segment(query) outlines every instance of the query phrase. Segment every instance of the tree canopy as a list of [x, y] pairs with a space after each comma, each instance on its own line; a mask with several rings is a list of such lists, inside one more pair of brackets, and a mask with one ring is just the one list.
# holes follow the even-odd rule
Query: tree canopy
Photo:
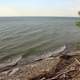
[[80, 15], [80, 11], [79, 10], [78, 15]]

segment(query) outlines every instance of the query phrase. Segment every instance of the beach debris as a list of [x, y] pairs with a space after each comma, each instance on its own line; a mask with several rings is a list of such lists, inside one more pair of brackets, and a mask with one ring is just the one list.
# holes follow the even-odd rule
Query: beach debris
[[13, 67], [21, 60], [22, 56], [19, 56], [11, 60], [11, 62], [8, 62], [0, 64], [0, 72], [5, 71], [11, 68], [12, 67]]
[[[80, 71], [80, 66], [79, 65], [80, 65], [80, 61], [77, 58], [74, 58], [74, 62], [70, 64], [68, 66], [62, 68], [64, 68], [56, 73], [55, 71], [55, 73], [56, 75], [54, 76], [54, 75], [51, 77], [47, 79], [44, 75], [45, 79], [44, 80], [72, 80], [72, 78], [74, 78], [76, 75], [79, 74]], [[40, 79], [41, 80], [42, 78]], [[78, 63], [76, 64], [76, 63]], [[77, 65], [78, 64], [78, 65]], [[57, 66], [56, 66], [57, 67]], [[59, 68], [59, 67], [58, 68]], [[77, 79], [76, 80], [77, 80]]]
[[18, 67], [13, 69], [9, 72], [9, 76], [13, 75], [14, 74], [18, 71], [19, 71], [19, 68]]
[[60, 48], [55, 50], [52, 55], [53, 56], [58, 55], [66, 50], [67, 46], [66, 48], [66, 45], [65, 45], [61, 47]]
[[80, 61], [76, 58], [74, 58], [76, 62], [80, 65]]
[[60, 55], [60, 54], [66, 50], [66, 46], [65, 45], [61, 47], [60, 48], [55, 50], [56, 51], [45, 53], [47, 54], [43, 54], [41, 55], [36, 57], [35, 60], [35, 61], [39, 61], [44, 59], [47, 58]]
[[72, 51], [66, 54], [72, 56], [80, 55], [80, 50], [75, 50], [77, 51]]
[[[44, 59], [41, 61], [35, 62], [35, 64], [29, 65], [27, 67], [26, 75], [29, 79], [30, 80], [37, 80], [42, 77], [46, 77], [43, 75], [50, 73], [50, 70], [51, 72], [53, 68], [53, 73], [55, 71], [57, 63], [58, 64], [60, 60], [61, 59], [55, 58], [51, 59], [53, 58], [47, 58], [49, 59]], [[33, 65], [35, 66], [32, 66]]]
[[[6, 67], [4, 65], [4, 68], [6, 68], [8, 69], [6, 73], [5, 69], [2, 68], [0, 68], [1, 69], [4, 71], [0, 73], [0, 78], [4, 80], [19, 80], [17, 79], [22, 80], [80, 80], [80, 56], [78, 55], [72, 55], [64, 54], [66, 49], [66, 46], [64, 46], [56, 50], [52, 53], [49, 53], [51, 54], [45, 56], [44, 54], [42, 57], [40, 55], [41, 60], [39, 61], [37, 61], [33, 63], [22, 66], [18, 67], [20, 66], [15, 66], [18, 62], [19, 60], [20, 62], [21, 57], [16, 58], [11, 60], [12, 64], [9, 62], [8, 63], [7, 65], [6, 63]], [[53, 53], [57, 54], [55, 52], [59, 53], [61, 55], [55, 56], [49, 56], [52, 55]], [[78, 51], [74, 51], [78, 53], [80, 52]], [[36, 58], [35, 55], [34, 57]], [[10, 70], [9, 68], [10, 66]], [[39, 60], [39, 57], [38, 58]]]

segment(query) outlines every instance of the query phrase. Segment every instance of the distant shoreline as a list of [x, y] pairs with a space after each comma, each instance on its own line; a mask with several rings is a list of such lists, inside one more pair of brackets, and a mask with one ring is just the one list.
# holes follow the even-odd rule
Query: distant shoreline
[[6, 17], [10, 18], [10, 17], [12, 18], [16, 17], [14, 18], [19, 17], [37, 17], [35, 18], [39, 17], [37, 18], [42, 17], [46, 17], [50, 18], [48, 17], [52, 18], [50, 17], [54, 18], [52, 17], [57, 18], [80, 18], [80, 16], [0, 16], [0, 18], [2, 18]]

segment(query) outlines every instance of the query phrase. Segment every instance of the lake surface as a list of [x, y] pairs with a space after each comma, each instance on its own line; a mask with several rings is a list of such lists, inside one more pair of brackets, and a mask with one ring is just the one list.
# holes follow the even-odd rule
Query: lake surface
[[53, 50], [57, 47], [71, 42], [75, 42], [80, 41], [80, 28], [78, 27], [76, 27], [75, 22], [79, 20], [79, 18], [63, 17], [0, 17], [0, 59], [4, 59], [15, 56], [20, 55], [24, 56], [22, 57], [28, 57], [26, 56], [33, 55], [42, 54], [48, 51]]

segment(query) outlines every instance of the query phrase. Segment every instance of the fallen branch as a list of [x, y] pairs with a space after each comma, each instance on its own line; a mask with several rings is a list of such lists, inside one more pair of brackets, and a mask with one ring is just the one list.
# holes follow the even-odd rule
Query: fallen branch
[[80, 61], [78, 59], [74, 58], [76, 62], [80, 65]]
[[[66, 78], [66, 75], [66, 74], [70, 72], [74, 71], [76, 70], [67, 70], [69, 71], [65, 71], [49, 79], [52, 80], [56, 79], [62, 75], [65, 75], [64, 78]], [[49, 80], [48, 78], [47, 80]]]

